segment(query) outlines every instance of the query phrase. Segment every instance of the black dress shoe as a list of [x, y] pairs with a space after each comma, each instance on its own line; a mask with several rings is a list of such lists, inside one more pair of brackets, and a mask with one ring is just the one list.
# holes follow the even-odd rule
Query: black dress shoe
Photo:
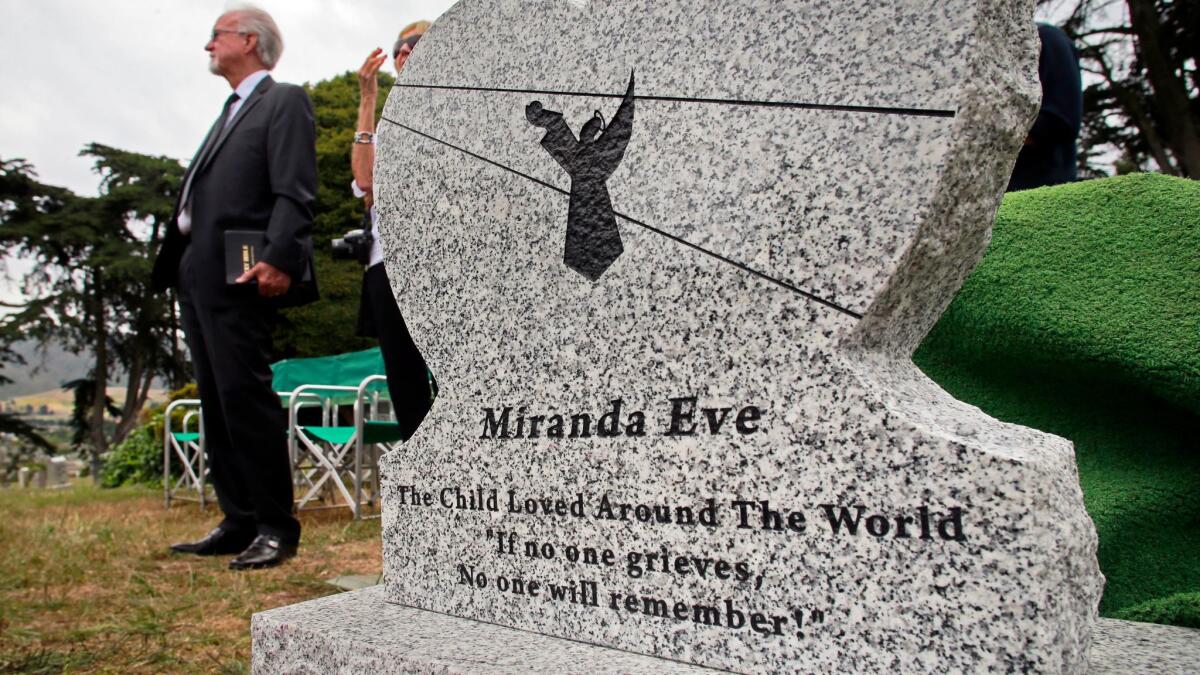
[[195, 541], [176, 543], [169, 546], [171, 550], [178, 553], [186, 553], [204, 556], [226, 555], [240, 553], [254, 538], [253, 533], [237, 532], [218, 527], [203, 538]]
[[296, 555], [298, 545], [285, 543], [278, 537], [267, 535], [258, 535], [244, 551], [230, 562], [229, 567], [236, 570], [253, 569], [271, 567], [275, 566]]

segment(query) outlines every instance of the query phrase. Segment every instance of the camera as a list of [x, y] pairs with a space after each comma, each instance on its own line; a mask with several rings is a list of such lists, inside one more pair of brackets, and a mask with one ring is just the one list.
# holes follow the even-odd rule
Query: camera
[[344, 260], [355, 259], [362, 264], [369, 264], [370, 254], [374, 239], [370, 232], [362, 229], [355, 229], [347, 232], [343, 237], [332, 239], [332, 257], [336, 260]]

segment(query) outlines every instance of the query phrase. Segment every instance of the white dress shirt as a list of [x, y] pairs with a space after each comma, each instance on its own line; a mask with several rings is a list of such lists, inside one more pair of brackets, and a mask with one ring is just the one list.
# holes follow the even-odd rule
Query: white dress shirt
[[[231, 124], [247, 99], [262, 80], [269, 75], [269, 71], [264, 69], [254, 72], [243, 79], [236, 88], [234, 92], [238, 97], [230, 107], [230, 111], [222, 131]], [[183, 205], [177, 220], [177, 224], [181, 234], [186, 235], [190, 234], [191, 227], [190, 206], [191, 199], [189, 194], [189, 203]]]

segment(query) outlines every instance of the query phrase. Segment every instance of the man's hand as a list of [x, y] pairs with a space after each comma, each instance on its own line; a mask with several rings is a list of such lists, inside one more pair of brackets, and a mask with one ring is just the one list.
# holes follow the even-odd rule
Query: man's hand
[[252, 280], [257, 280], [258, 292], [261, 297], [272, 298], [286, 293], [291, 283], [291, 277], [285, 272], [265, 262], [260, 261], [236, 279], [236, 283], [246, 283]]
[[364, 99], [368, 98], [372, 100], [376, 99], [378, 87], [377, 75], [383, 63], [387, 60], [387, 56], [381, 48], [376, 48], [368, 56], [358, 71], [358, 76], [360, 87], [360, 96]]

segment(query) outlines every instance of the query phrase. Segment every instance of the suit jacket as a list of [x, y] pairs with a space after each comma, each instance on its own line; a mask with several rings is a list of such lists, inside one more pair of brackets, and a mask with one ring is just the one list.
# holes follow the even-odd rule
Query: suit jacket
[[177, 220], [182, 204], [178, 204], [153, 269], [153, 286], [160, 291], [184, 283], [195, 302], [213, 306], [262, 302], [254, 285], [226, 285], [224, 234], [226, 230], [263, 230], [266, 245], [259, 259], [287, 272], [293, 280], [288, 293], [267, 303], [279, 307], [305, 304], [317, 299], [316, 282], [300, 283], [307, 270], [311, 270], [313, 247], [311, 237], [317, 181], [315, 149], [315, 122], [311, 102], [302, 87], [276, 82], [269, 76], [262, 80], [243, 104], [236, 117], [222, 131], [216, 123], [210, 133], [220, 133], [215, 147], [201, 163], [199, 150], [184, 177], [184, 184], [192, 176], [189, 279], [180, 280], [180, 260], [190, 241], [179, 232]]

